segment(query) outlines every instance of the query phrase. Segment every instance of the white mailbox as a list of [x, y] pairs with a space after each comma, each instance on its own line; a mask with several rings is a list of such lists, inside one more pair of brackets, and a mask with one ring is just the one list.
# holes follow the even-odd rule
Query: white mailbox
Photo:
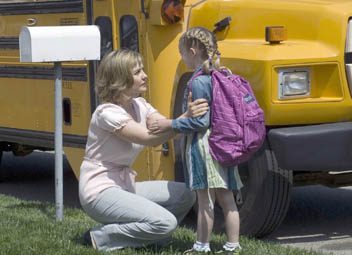
[[66, 61], [95, 60], [100, 60], [100, 32], [98, 27], [93, 25], [87, 26], [64, 26], [22, 27], [19, 38], [20, 54], [20, 62], [54, 62], [55, 82], [55, 188], [56, 214], [57, 220], [61, 221], [63, 218], [63, 146], [62, 123], [62, 71], [61, 62]]
[[23, 27], [21, 30], [19, 39], [20, 49], [20, 62], [51, 62], [68, 61], [91, 60], [100, 60], [100, 32], [98, 27], [94, 25], [87, 25], [85, 26], [53, 26], [31, 27]]

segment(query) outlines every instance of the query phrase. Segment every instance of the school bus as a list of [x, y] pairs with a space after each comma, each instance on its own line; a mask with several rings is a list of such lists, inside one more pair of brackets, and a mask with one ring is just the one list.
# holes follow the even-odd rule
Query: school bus
[[[277, 228], [285, 217], [290, 200], [290, 193], [293, 186], [317, 183], [335, 187], [352, 184], [352, 178], [352, 117], [352, 1], [343, 0], [141, 0], [2, 0], [0, 4], [0, 155], [4, 151], [12, 151], [14, 155], [23, 156], [35, 150], [54, 150], [54, 105], [53, 64], [42, 63], [32, 64], [19, 62], [19, 51], [18, 36], [22, 26], [60, 26], [93, 24], [99, 26], [101, 35], [101, 56], [112, 50], [124, 47], [139, 51], [143, 56], [150, 83], [145, 98], [163, 114], [172, 118], [179, 114], [183, 91], [191, 73], [182, 62], [178, 53], [178, 39], [189, 27], [202, 26], [216, 32], [223, 65], [250, 81], [259, 102], [264, 110], [267, 130], [267, 139], [263, 146], [250, 161], [239, 166], [244, 188], [235, 196], [240, 212], [242, 234], [259, 237], [269, 234]], [[87, 137], [87, 131], [91, 115], [98, 103], [93, 84], [98, 61], [82, 61], [63, 64], [63, 122], [64, 152], [77, 177]], [[138, 180], [158, 179], [179, 180], [183, 178], [178, 140], [171, 140], [160, 146], [145, 149], [133, 167], [138, 170]]]

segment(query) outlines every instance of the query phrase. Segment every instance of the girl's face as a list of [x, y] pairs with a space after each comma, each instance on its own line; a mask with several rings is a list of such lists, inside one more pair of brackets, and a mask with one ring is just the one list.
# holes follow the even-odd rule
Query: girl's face
[[191, 49], [181, 49], [180, 52], [181, 57], [183, 61], [186, 65], [187, 67], [191, 69], [195, 69], [196, 68], [195, 61], [195, 52], [193, 48], [189, 48]]
[[147, 76], [143, 69], [145, 67], [141, 64], [138, 65], [132, 69], [132, 73], [134, 82], [131, 88], [127, 90], [132, 97], [137, 97], [141, 95], [139, 94], [146, 92], [147, 90], [148, 77]]

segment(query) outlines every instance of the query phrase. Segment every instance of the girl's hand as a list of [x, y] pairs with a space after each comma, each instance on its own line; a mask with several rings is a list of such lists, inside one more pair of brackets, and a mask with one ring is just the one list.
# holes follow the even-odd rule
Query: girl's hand
[[188, 109], [182, 117], [192, 118], [199, 117], [203, 115], [209, 110], [209, 106], [207, 100], [203, 98], [199, 99], [196, 100], [192, 102], [192, 92], [190, 92], [188, 96]]
[[153, 134], [157, 134], [162, 133], [168, 131], [172, 129], [172, 124], [171, 126], [172, 120], [170, 119], [158, 119], [151, 123], [148, 127], [150, 133]]

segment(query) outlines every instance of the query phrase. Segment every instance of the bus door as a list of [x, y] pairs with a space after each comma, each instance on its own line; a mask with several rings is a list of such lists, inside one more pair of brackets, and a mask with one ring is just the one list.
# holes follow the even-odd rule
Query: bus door
[[[145, 61], [146, 59], [144, 47], [144, 36], [145, 34], [144, 29], [145, 20], [144, 16], [141, 12], [141, 1], [129, 1], [113, 0], [111, 9], [113, 13], [112, 19], [113, 41], [113, 49], [125, 48], [137, 51], [141, 53], [144, 59], [145, 72], [148, 74], [148, 63]], [[151, 148], [146, 147], [136, 160], [133, 166], [138, 172], [137, 180], [142, 180], [155, 179], [155, 177], [151, 174], [152, 164]], [[148, 101], [149, 92], [148, 92], [143, 95]], [[99, 2], [107, 2], [105, 1], [96, 1]]]

